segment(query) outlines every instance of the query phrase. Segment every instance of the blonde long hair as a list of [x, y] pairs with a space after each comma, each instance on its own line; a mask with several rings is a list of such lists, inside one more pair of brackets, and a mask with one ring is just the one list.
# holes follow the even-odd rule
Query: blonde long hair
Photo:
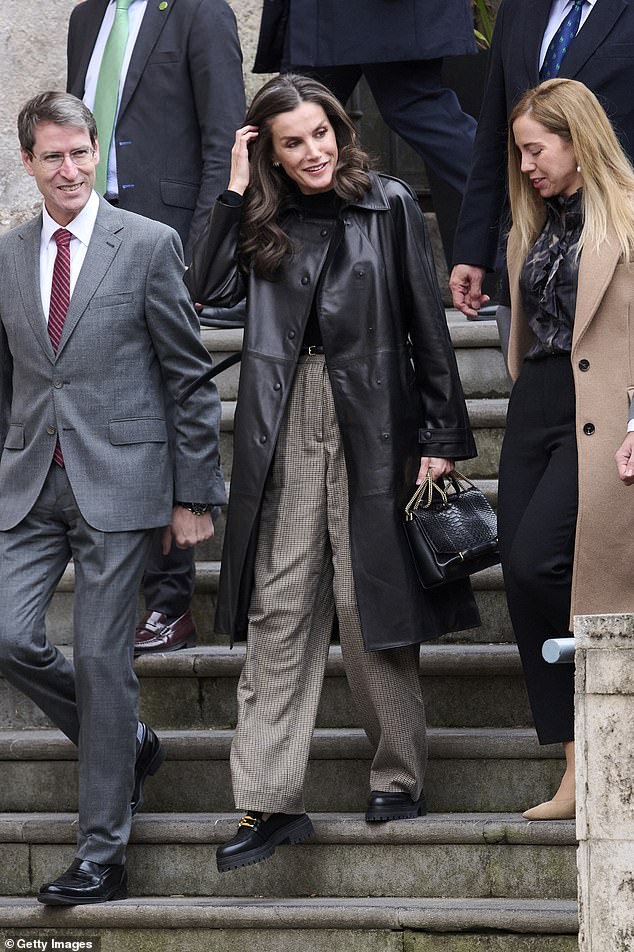
[[583, 83], [566, 79], [551, 79], [526, 92], [514, 107], [509, 119], [508, 160], [509, 193], [513, 226], [519, 238], [521, 252], [524, 256], [533, 244], [544, 224], [546, 212], [543, 200], [521, 169], [521, 156], [514, 139], [513, 124], [519, 117], [528, 113], [547, 130], [572, 143], [583, 181], [582, 201], [584, 222], [579, 243], [579, 253], [585, 245], [597, 250], [605, 240], [610, 227], [614, 230], [625, 261], [630, 261], [634, 244], [634, 170], [619, 143], [605, 112], [594, 94]]

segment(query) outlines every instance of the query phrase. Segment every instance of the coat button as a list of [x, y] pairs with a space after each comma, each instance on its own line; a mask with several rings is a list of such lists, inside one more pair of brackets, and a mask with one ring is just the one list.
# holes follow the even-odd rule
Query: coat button
[[357, 277], [364, 277], [365, 273], [366, 272], [362, 269], [358, 269], [356, 272]]
[[590, 366], [590, 362], [586, 359], [581, 359], [578, 364], [579, 369], [584, 372], [588, 370]]
[[309, 284], [309, 277], [307, 276], [303, 276], [301, 279], [301, 284], [305, 286]]
[[268, 439], [266, 435], [261, 435], [260, 438], [260, 442], [261, 444], [265, 444], [267, 442], [267, 438]]
[[324, 228], [320, 230], [320, 232], [321, 237], [325, 237], [329, 234], [328, 229]]
[[55, 380], [54, 383], [54, 388], [59, 389], [63, 388], [63, 381], [61, 380]]
[[595, 428], [594, 424], [590, 423], [586, 423], [583, 427], [583, 430], [584, 434], [589, 435], [593, 435], [595, 432]]
[[50, 425], [46, 427], [46, 430], [47, 434], [51, 436], [56, 434], [56, 428]]
[[273, 388], [276, 392], [277, 391], [281, 390], [281, 385], [278, 381], [278, 383], [275, 383]]
[[288, 334], [288, 338], [292, 340], [293, 339], [294, 339], [296, 335], [294, 330], [290, 330]]
[[432, 439], [432, 435], [431, 431], [427, 430], [428, 431], [425, 431], [423, 435], [425, 440], [430, 440]]

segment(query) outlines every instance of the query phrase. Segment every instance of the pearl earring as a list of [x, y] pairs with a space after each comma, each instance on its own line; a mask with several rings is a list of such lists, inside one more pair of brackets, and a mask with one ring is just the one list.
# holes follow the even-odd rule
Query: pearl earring
[[581, 165], [577, 165], [576, 168], [577, 173], [580, 173], [581, 171]]

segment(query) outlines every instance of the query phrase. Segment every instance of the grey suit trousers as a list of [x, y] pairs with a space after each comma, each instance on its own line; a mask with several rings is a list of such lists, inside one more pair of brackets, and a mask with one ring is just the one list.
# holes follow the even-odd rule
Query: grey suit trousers
[[238, 721], [231, 752], [231, 769], [237, 809], [292, 813], [304, 812], [303, 783], [326, 664], [335, 609], [338, 619], [346, 674], [362, 725], [374, 749], [370, 778], [370, 789], [406, 793], [417, 799], [422, 788], [427, 756], [425, 712], [418, 673], [418, 646], [368, 653], [364, 650], [351, 565], [348, 523], [348, 494], [346, 468], [329, 379], [323, 356], [301, 358], [278, 441], [263, 503], [248, 632], [247, 657], [238, 686]]
[[[79, 749], [79, 806], [78, 857], [101, 863], [123, 863], [131, 824], [130, 804], [133, 787], [137, 728], [138, 684], [133, 668], [133, 642], [137, 596], [152, 530], [101, 532], [92, 528], [81, 515], [64, 469], [53, 464], [33, 509], [14, 529], [0, 532], [0, 670], [10, 682], [32, 699]], [[58, 583], [72, 556], [75, 574], [74, 617], [74, 656], [72, 664], [46, 637], [45, 615]]]

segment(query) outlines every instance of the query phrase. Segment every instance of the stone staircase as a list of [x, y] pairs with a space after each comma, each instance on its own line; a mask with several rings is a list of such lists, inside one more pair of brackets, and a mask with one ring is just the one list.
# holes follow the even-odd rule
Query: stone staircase
[[[422, 646], [420, 665], [430, 725], [430, 758], [426, 787], [430, 815], [425, 819], [368, 825], [363, 821], [370, 753], [364, 734], [357, 728], [338, 646], [332, 645], [305, 788], [317, 836], [307, 844], [278, 848], [273, 860], [220, 876], [215, 868], [214, 849], [235, 831], [228, 758], [236, 711], [235, 692], [245, 649], [216, 643], [211, 633], [223, 529], [222, 519], [215, 540], [199, 553], [195, 614], [200, 636], [199, 648], [138, 659], [143, 715], [158, 731], [169, 755], [159, 774], [147, 784], [143, 811], [135, 820], [129, 854], [131, 900], [92, 907], [47, 910], [32, 899], [40, 884], [61, 871], [74, 858], [76, 794], [76, 751], [31, 704], [0, 679], [0, 939], [26, 942], [53, 937], [79, 942], [101, 936], [101, 952], [286, 952], [300, 948], [313, 952], [567, 952], [577, 949], [575, 822], [526, 823], [520, 810], [549, 795], [563, 770], [560, 747], [539, 747], [533, 730], [517, 652], [512, 640], [499, 569], [488, 570], [473, 578], [484, 626]], [[463, 467], [495, 502], [497, 464], [508, 390], [494, 322], [469, 323], [448, 315], [481, 456]], [[69, 653], [73, 567], [68, 568], [48, 616], [51, 635]], [[219, 378], [223, 402], [222, 452], [226, 478], [230, 481], [232, 423], [237, 391], [238, 367]], [[240, 348], [241, 332], [205, 330], [205, 340], [217, 360]]]

